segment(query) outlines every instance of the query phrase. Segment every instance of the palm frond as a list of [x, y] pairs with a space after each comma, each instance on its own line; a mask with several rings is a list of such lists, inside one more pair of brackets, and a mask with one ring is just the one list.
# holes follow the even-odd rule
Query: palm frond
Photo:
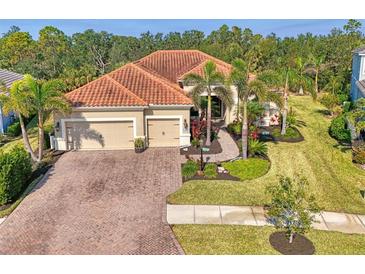
[[206, 82], [204, 78], [199, 75], [194, 73], [190, 73], [185, 76], [183, 81], [185, 85], [195, 85], [199, 84], [204, 83]]
[[189, 94], [193, 102], [194, 106], [196, 109], [200, 109], [201, 107], [201, 94], [205, 92], [206, 90], [206, 86], [202, 83], [195, 85], [194, 87]]
[[213, 92], [222, 100], [226, 107], [228, 107], [230, 110], [232, 107], [234, 102], [233, 101], [233, 97], [232, 90], [228, 87], [220, 86], [213, 88]]

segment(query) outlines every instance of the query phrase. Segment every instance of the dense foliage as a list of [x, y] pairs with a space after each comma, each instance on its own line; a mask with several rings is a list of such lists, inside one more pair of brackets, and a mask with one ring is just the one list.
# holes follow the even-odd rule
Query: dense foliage
[[2, 205], [10, 202], [19, 195], [24, 188], [27, 181], [31, 174], [32, 170], [31, 160], [27, 152], [23, 148], [19, 147], [16, 147], [7, 153], [0, 153], [0, 205]]
[[347, 127], [346, 123], [346, 119], [344, 115], [340, 115], [332, 120], [331, 123], [329, 130], [329, 132], [330, 136], [341, 142], [348, 143], [352, 142], [351, 141], [351, 135], [350, 131]]
[[230, 63], [237, 58], [250, 61], [250, 71], [255, 72], [270, 70], [280, 71], [280, 69], [290, 67], [298, 77], [290, 81], [291, 89], [298, 90], [306, 86], [307, 78], [317, 79], [315, 88], [331, 92], [348, 92], [350, 81], [352, 50], [365, 43], [364, 36], [360, 31], [361, 23], [355, 20], [350, 20], [342, 29], [335, 28], [327, 35], [300, 34], [296, 37], [279, 38], [274, 33], [265, 37], [259, 34], [255, 34], [251, 29], [234, 26], [230, 29], [226, 24], [206, 35], [200, 30], [189, 30], [182, 33], [172, 32], [167, 34], [146, 32], [137, 37], [114, 35], [105, 31], [95, 31], [91, 29], [69, 36], [60, 30], [52, 26], [47, 26], [40, 30], [38, 40], [33, 39], [29, 33], [25, 32], [14, 26], [0, 38], [0, 67], [24, 74], [29, 73], [39, 79], [47, 79], [59, 78], [64, 81], [67, 90], [73, 89], [119, 66], [142, 57], [154, 51], [162, 49], [198, 49]]
[[13, 124], [9, 125], [6, 131], [6, 134], [12, 137], [16, 137], [20, 135], [21, 134], [21, 130], [20, 123], [19, 121], [15, 121]]

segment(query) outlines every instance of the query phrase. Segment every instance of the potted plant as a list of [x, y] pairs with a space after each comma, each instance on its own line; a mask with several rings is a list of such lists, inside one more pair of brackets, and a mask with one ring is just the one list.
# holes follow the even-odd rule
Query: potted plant
[[145, 149], [145, 143], [143, 139], [141, 138], [136, 138], [134, 141], [135, 152], [138, 153], [142, 153]]

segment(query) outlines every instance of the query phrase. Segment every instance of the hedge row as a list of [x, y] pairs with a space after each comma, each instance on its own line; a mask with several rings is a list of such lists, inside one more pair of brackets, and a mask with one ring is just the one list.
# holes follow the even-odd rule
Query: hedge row
[[0, 205], [3, 205], [12, 202], [15, 198], [19, 196], [21, 191], [25, 188], [28, 179], [30, 178], [32, 170], [32, 166], [30, 157], [26, 151], [21, 146], [16, 146], [10, 151], [6, 153], [0, 153]]

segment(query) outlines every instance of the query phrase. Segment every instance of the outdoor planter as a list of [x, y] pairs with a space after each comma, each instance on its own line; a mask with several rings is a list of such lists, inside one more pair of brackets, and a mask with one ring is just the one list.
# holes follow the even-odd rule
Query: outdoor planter
[[138, 138], [134, 140], [134, 144], [135, 152], [138, 153], [142, 153], [145, 149], [145, 143], [143, 139], [142, 138]]

